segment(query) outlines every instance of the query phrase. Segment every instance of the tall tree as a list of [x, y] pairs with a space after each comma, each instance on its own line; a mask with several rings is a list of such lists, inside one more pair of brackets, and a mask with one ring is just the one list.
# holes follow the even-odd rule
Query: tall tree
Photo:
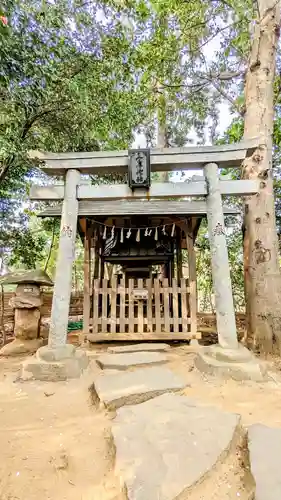
[[274, 85], [276, 62], [276, 54], [280, 30], [280, 1], [272, 0], [258, 0], [250, 54], [246, 78], [245, 95], [244, 138], [248, 139], [258, 137], [260, 145], [251, 157], [244, 162], [243, 169], [243, 177], [259, 180], [260, 193], [256, 196], [249, 198], [245, 203], [244, 251], [245, 288], [247, 301], [248, 329], [249, 340], [255, 342], [260, 349], [266, 352], [271, 352], [274, 339], [281, 345], [281, 312], [280, 308], [281, 290], [278, 245], [274, 205], [272, 162], [274, 111]]
[[[6, 5], [5, 16], [0, 17], [0, 96], [1, 106], [0, 129], [0, 258], [5, 254], [32, 267], [40, 257], [46, 240], [29, 229], [29, 212], [23, 208], [28, 202], [28, 185], [36, 179], [43, 180], [27, 157], [27, 151], [31, 149], [58, 151], [108, 149], [125, 149], [132, 139], [134, 129], [142, 119], [144, 108], [141, 97], [136, 88], [134, 74], [129, 62], [130, 43], [126, 36], [127, 30], [119, 18], [110, 14], [107, 22], [108, 8], [104, 5], [79, 4], [74, 0], [60, 0], [54, 3], [26, 0], [10, 0]], [[102, 20], [97, 17], [104, 9]]]

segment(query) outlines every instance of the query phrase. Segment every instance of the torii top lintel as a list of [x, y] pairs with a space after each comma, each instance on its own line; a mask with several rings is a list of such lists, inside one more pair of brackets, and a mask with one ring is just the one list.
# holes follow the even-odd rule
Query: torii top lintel
[[[257, 148], [261, 146], [261, 140], [256, 138], [244, 142], [226, 145], [174, 148], [152, 149], [150, 151], [151, 170], [155, 172], [160, 171], [192, 170], [203, 168], [205, 164], [214, 162], [221, 168], [227, 168], [240, 167], [243, 160], [252, 154]], [[116, 172], [120, 173], [128, 171], [128, 150], [121, 151], [106, 151], [59, 153], [44, 153], [37, 151], [29, 151], [30, 158], [36, 158], [42, 161], [42, 170], [46, 173], [52, 176], [62, 176], [70, 169], [77, 169], [83, 174], [96, 174], [103, 175]]]

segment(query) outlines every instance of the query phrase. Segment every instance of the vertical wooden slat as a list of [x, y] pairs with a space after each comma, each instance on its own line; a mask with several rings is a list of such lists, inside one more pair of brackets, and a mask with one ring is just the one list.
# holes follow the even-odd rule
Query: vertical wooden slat
[[191, 322], [191, 334], [195, 339], [197, 331], [197, 291], [196, 280], [197, 282], [196, 273], [196, 255], [194, 247], [193, 235], [192, 226], [192, 221], [190, 218], [187, 225], [186, 238], [188, 256], [189, 278], [189, 285], [190, 289], [189, 300], [189, 310]]
[[171, 270], [170, 274], [171, 272], [171, 278], [172, 280], [175, 276], [175, 258], [174, 243], [173, 244], [173, 255], [171, 257], [170, 264]]
[[[138, 333], [143, 333], [143, 300], [138, 300]], [[143, 289], [144, 285], [143, 283], [143, 279], [139, 278], [137, 282], [138, 289]]]
[[98, 326], [99, 310], [98, 305], [99, 307], [99, 298], [100, 280], [98, 279], [94, 279], [93, 294], [93, 322], [92, 329], [93, 333], [99, 332], [98, 331]]
[[89, 332], [90, 318], [90, 285], [91, 273], [90, 264], [91, 256], [90, 258], [91, 252], [90, 235], [89, 228], [87, 228], [85, 236], [84, 245], [84, 287], [83, 310], [83, 333], [80, 339], [80, 343], [84, 343], [85, 337]]
[[174, 333], [178, 333], [179, 331], [179, 324], [178, 320], [179, 310], [179, 305], [178, 288], [177, 281], [174, 277], [172, 281], [173, 295], [173, 317]]
[[125, 321], [124, 323], [125, 315], [125, 287], [126, 285], [124, 277], [121, 281], [120, 288], [120, 333], [125, 333]]
[[117, 281], [116, 277], [112, 277], [111, 282], [111, 330], [110, 328], [111, 333], [116, 333], [116, 302], [117, 294]]
[[102, 282], [102, 333], [107, 333], [107, 322], [108, 324], [107, 317], [107, 308], [108, 300], [107, 302], [108, 294], [108, 281], [107, 279], [103, 279]]
[[146, 286], [148, 291], [147, 310], [147, 332], [153, 333], [152, 315], [152, 300], [153, 294], [152, 279], [147, 279], [146, 282]]
[[133, 292], [134, 284], [134, 280], [130, 278], [128, 281], [129, 298], [128, 315], [129, 318], [128, 321], [129, 322], [128, 333], [134, 333], [134, 301]]
[[161, 321], [160, 299], [160, 292], [159, 279], [155, 279], [154, 282], [154, 286], [155, 304], [155, 308], [156, 328], [156, 332], [161, 332], [162, 328]]
[[169, 298], [169, 285], [168, 280], [166, 277], [163, 281], [163, 295], [164, 315], [164, 319], [165, 331], [166, 333], [170, 333], [170, 317]]
[[99, 278], [100, 259], [99, 252], [100, 243], [99, 240], [99, 234], [96, 228], [94, 232], [93, 243], [93, 280]]
[[168, 275], [169, 285], [172, 286], [172, 263], [170, 259], [167, 265], [167, 269]]
[[177, 274], [178, 284], [179, 284], [182, 277], [183, 277], [182, 274], [182, 232], [181, 228], [178, 228], [177, 240]]
[[101, 283], [104, 278], [105, 264], [103, 258], [100, 257], [100, 275]]
[[92, 321], [93, 325], [92, 330], [94, 332], [98, 332], [98, 328], [97, 324], [94, 320], [95, 317], [97, 320], [97, 313], [98, 309], [96, 307], [96, 315], [94, 315], [95, 306], [97, 305], [99, 300], [99, 296], [95, 290], [97, 287], [96, 281], [99, 277], [99, 269], [100, 259], [98, 251], [99, 247], [99, 234], [97, 228], [94, 230], [93, 245], [93, 249], [92, 253], [93, 257], [92, 267], [93, 265], [92, 287], [92, 309], [93, 313], [92, 316]]
[[180, 285], [181, 289], [181, 305], [182, 325], [182, 330], [183, 332], [187, 332], [187, 320], [188, 316], [187, 307], [187, 294], [186, 279], [182, 278], [181, 281]]
[[107, 277], [107, 295], [106, 299], [107, 309], [106, 318], [107, 322], [106, 329], [107, 332], [111, 332], [111, 308], [112, 294], [112, 290], [110, 282], [110, 281]]
[[196, 282], [192, 280], [189, 284], [190, 293], [189, 294], [189, 300], [190, 320], [190, 332], [192, 337], [196, 339], [197, 329], [197, 313], [196, 286]]

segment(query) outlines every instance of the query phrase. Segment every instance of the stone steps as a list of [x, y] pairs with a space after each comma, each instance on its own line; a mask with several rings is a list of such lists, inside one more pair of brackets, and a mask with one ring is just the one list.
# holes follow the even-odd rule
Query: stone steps
[[125, 405], [139, 404], [152, 398], [168, 392], [175, 392], [183, 389], [186, 385], [183, 381], [170, 370], [164, 367], [151, 366], [153, 367], [140, 368], [133, 371], [114, 373], [106, 371], [99, 376], [95, 381], [93, 391], [95, 391], [96, 398], [108, 409], [113, 410]]
[[[128, 500], [233, 500], [240, 497], [241, 500], [281, 500], [281, 476], [280, 472], [281, 444], [281, 429], [272, 429], [259, 425], [254, 425], [249, 428], [247, 441], [247, 430], [241, 427], [240, 415], [224, 412], [215, 407], [206, 406], [180, 393], [187, 385], [166, 366], [157, 366], [157, 360], [166, 358], [165, 351], [170, 349], [163, 346], [159, 353], [154, 346], [146, 352], [135, 346], [118, 346], [118, 349], [110, 348], [107, 353], [98, 357], [97, 362], [103, 369], [92, 386], [94, 399], [115, 412], [112, 422], [112, 444], [116, 453], [115, 462], [115, 473], [120, 477], [122, 494]], [[142, 363], [145, 358], [148, 362]]]
[[171, 348], [169, 344], [161, 343], [144, 343], [138, 344], [123, 345], [119, 346], [109, 347], [106, 352], [113, 353], [118, 353], [143, 352], [161, 352], [170, 350]]
[[139, 351], [141, 352], [136, 352], [104, 354], [100, 356], [97, 360], [98, 365], [103, 369], [108, 369], [125, 370], [129, 368], [134, 367], [150, 365], [163, 364], [167, 362], [167, 358], [164, 353], [152, 352], [143, 352]]
[[260, 424], [256, 424], [249, 427], [248, 434], [248, 443], [250, 456], [251, 470], [256, 486], [255, 500], [276, 500], [281, 499], [281, 474], [280, 470], [281, 456], [281, 428], [270, 428]]
[[173, 500], [178, 499], [189, 491], [191, 487], [206, 476], [212, 469], [220, 458], [226, 454], [237, 432], [241, 416], [222, 412], [216, 408], [206, 407], [199, 405], [187, 397], [173, 394], [164, 394], [142, 404], [120, 408], [113, 422], [112, 431], [116, 448], [116, 471], [125, 485], [127, 493], [128, 500]]

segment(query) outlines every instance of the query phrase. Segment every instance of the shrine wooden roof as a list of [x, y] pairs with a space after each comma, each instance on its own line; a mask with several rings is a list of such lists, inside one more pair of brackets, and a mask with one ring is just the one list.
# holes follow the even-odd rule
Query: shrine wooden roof
[[[163, 217], [168, 216], [186, 216], [190, 215], [194, 216], [203, 217], [206, 215], [206, 202], [203, 200], [192, 201], [186, 200], [154, 200], [134, 200], [130, 201], [124, 200], [120, 201], [79, 201], [79, 208], [78, 215], [80, 218], [87, 217], [125, 216], [140, 215], [159, 216]], [[37, 215], [40, 217], [61, 217], [62, 205], [58, 205], [49, 207]], [[225, 215], [236, 215], [240, 212], [236, 207], [224, 206], [223, 208]]]

